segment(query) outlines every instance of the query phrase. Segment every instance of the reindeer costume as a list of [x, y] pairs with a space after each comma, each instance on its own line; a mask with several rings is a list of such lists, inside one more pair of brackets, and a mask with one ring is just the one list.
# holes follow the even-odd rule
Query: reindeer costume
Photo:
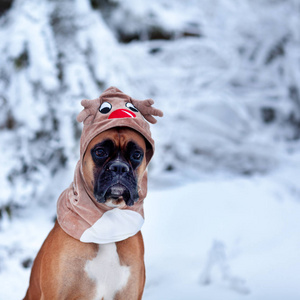
[[58, 222], [62, 229], [71, 236], [83, 242], [102, 244], [120, 241], [136, 234], [141, 228], [144, 221], [143, 202], [147, 192], [147, 172], [144, 173], [139, 189], [139, 199], [134, 205], [125, 207], [127, 209], [110, 208], [103, 204], [96, 202], [94, 195], [89, 194], [82, 172], [82, 163], [85, 152], [91, 140], [100, 133], [106, 130], [117, 127], [128, 127], [137, 131], [143, 135], [147, 142], [147, 146], [146, 159], [148, 164], [154, 152], [154, 142], [151, 136], [150, 127], [146, 120], [154, 124], [157, 120], [152, 116], [158, 116], [162, 117], [163, 113], [159, 110], [152, 107], [154, 100], [148, 99], [143, 101], [135, 100], [130, 97], [115, 87], [109, 87], [99, 98], [92, 100], [83, 100], [81, 103], [84, 108], [77, 118], [78, 122], [83, 122], [84, 126], [80, 142], [80, 159], [77, 164], [74, 174], [74, 180], [70, 186], [61, 195], [58, 200], [57, 208]]

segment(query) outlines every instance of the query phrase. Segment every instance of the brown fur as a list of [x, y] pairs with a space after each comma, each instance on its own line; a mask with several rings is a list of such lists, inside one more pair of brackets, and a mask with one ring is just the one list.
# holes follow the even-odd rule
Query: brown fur
[[[83, 243], [71, 237], [64, 232], [56, 221], [54, 227], [47, 237], [36, 258], [33, 266], [30, 281], [30, 285], [24, 300], [36, 300], [40, 299], [47, 300], [77, 299], [88, 300], [94, 298], [96, 291], [96, 287], [93, 281], [88, 277], [84, 270], [87, 260], [92, 260], [98, 253], [98, 245], [91, 243]], [[125, 288], [116, 295], [115, 300], [122, 300], [126, 299], [130, 300], [142, 298], [145, 280], [144, 253], [144, 246], [141, 231], [134, 236], [122, 241], [116, 243], [118, 253], [121, 265], [130, 266], [130, 278]]]

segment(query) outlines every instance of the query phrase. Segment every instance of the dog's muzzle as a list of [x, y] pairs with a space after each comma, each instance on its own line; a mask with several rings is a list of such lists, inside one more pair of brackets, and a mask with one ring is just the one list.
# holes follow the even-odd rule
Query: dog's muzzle
[[102, 174], [99, 177], [97, 187], [94, 191], [95, 196], [98, 202], [103, 203], [109, 200], [120, 201], [125, 201], [126, 205], [131, 206], [138, 201], [139, 197], [137, 189], [137, 184], [129, 165], [119, 160], [116, 160], [111, 162], [104, 166]]
[[105, 201], [107, 201], [109, 199], [115, 200], [119, 200], [123, 199], [125, 202], [125, 203], [129, 202], [130, 198], [130, 193], [128, 189], [123, 185], [119, 183], [116, 184], [108, 188], [107, 192], [105, 194]]

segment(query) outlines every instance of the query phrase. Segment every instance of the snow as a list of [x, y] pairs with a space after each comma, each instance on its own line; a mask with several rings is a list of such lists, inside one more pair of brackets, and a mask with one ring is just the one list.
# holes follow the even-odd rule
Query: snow
[[[291, 168], [267, 176], [239, 177], [208, 179], [171, 188], [151, 190], [146, 198], [145, 205], [146, 222], [142, 230], [144, 236], [146, 255], [145, 255], [147, 278], [145, 291], [143, 299], [190, 299], [247, 299], [251, 300], [282, 299], [297, 300], [300, 296], [299, 284], [300, 278], [300, 229], [298, 225], [300, 212], [300, 193], [296, 197], [278, 178], [297, 174], [298, 170]], [[18, 299], [23, 296], [28, 284], [30, 269], [24, 269], [20, 263], [29, 257], [33, 257], [52, 226], [55, 213], [55, 205], [38, 208], [31, 206], [26, 212], [26, 216], [21, 216], [13, 222], [4, 220], [0, 234], [1, 243], [6, 251], [0, 266], [0, 282], [7, 282], [1, 287], [0, 299]]]
[[[173, 173], [182, 178], [201, 178], [203, 174], [222, 171], [244, 174], [266, 173], [276, 168], [291, 146], [298, 148], [300, 114], [299, 109], [300, 56], [299, 45], [299, 1], [255, 1], [207, 0], [167, 1], [163, 0], [147, 1], [143, 0], [109, 1], [99, 9], [94, 9], [89, 0], [75, 1], [30, 1], [15, 0], [10, 10], [0, 17], [0, 57], [1, 61], [0, 84], [0, 138], [2, 161], [11, 161], [11, 153], [16, 153], [13, 163], [5, 164], [0, 175], [0, 188], [6, 191], [0, 197], [0, 207], [8, 205], [22, 206], [31, 201], [38, 203], [45, 195], [48, 185], [54, 178], [68, 184], [69, 180], [58, 177], [61, 170], [70, 171], [77, 159], [80, 126], [75, 120], [80, 109], [80, 101], [84, 98], [95, 98], [107, 87], [114, 85], [137, 99], [153, 98], [157, 106], [165, 112], [165, 116], [153, 129], [158, 150], [151, 168], [159, 183], [166, 172]], [[120, 37], [136, 34], [138, 39], [125, 44]], [[154, 32], [167, 36], [163, 39], [148, 40]], [[269, 121], [265, 121], [263, 115], [265, 111], [270, 114]], [[48, 201], [55, 201], [53, 194], [49, 194]]]
[[151, 128], [156, 144], [156, 153], [149, 167], [149, 194], [145, 203], [146, 222], [143, 228], [146, 248], [147, 280], [144, 299], [251, 299], [255, 300], [300, 299], [299, 219], [300, 195], [299, 178], [300, 156], [299, 147], [300, 129], [300, 2], [296, 0], [234, 0], [157, 0], [59, 1], [37, 0], [14, 0], [10, 9], [0, 16], [0, 198], [0, 300], [19, 299], [24, 295], [29, 280], [30, 264], [52, 226], [58, 196], [71, 182], [78, 157], [81, 125], [76, 123], [76, 116], [81, 109], [80, 100], [96, 98], [106, 88], [113, 84], [136, 99], [154, 98], [156, 107], [164, 111], [164, 116]]
[[300, 259], [298, 254], [300, 245], [299, 233], [300, 229], [298, 225], [300, 209], [299, 202], [271, 177], [238, 178], [213, 180], [194, 183], [174, 189], [153, 192], [145, 203], [146, 217], [146, 222], [143, 230], [146, 248], [146, 260], [148, 269], [146, 290], [144, 299], [241, 299], [247, 295], [246, 299], [299, 299]]

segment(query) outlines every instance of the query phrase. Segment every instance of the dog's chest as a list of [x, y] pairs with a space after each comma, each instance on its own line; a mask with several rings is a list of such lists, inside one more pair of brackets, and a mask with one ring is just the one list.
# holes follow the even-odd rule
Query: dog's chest
[[95, 300], [102, 299], [109, 300], [113, 299], [116, 293], [126, 286], [130, 275], [130, 267], [126, 266], [121, 266], [115, 243], [105, 244], [99, 245], [99, 249], [96, 257], [85, 264], [85, 270], [89, 277], [96, 282], [96, 295]]

